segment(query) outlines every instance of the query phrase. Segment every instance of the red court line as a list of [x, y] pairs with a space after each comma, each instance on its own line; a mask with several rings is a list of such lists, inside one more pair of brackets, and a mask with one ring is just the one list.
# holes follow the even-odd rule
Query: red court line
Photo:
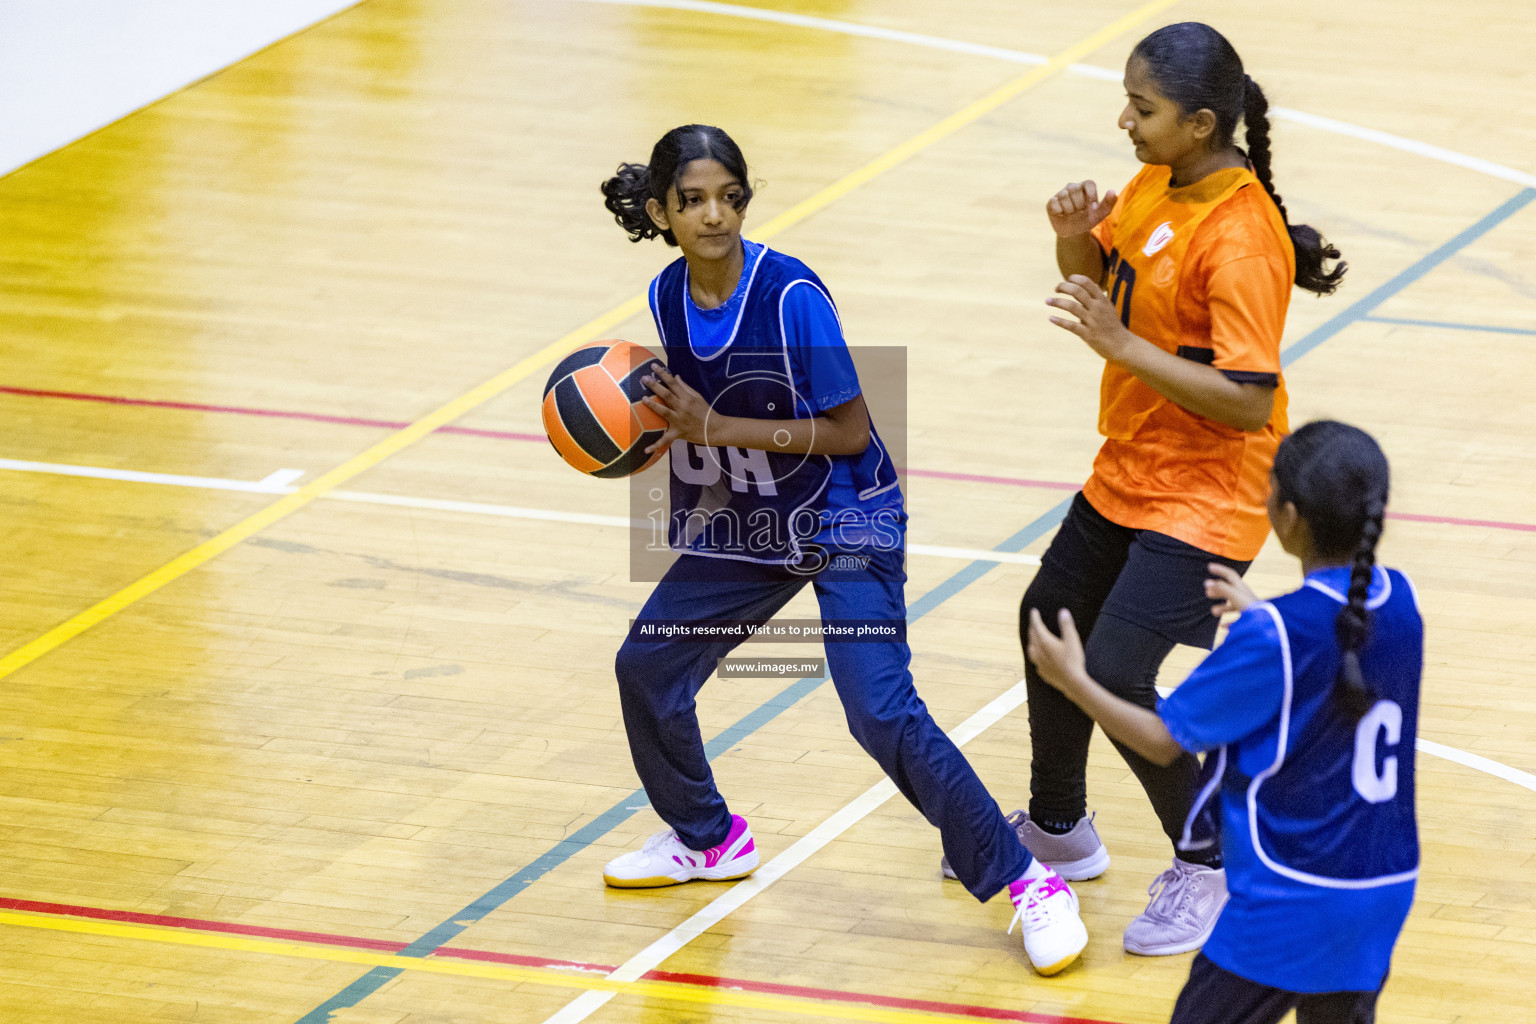
[[[401, 429], [409, 425], [408, 421], [384, 420], [285, 410], [143, 399], [88, 393], [32, 389], [0, 385], [0, 394], [85, 401], [122, 405], [172, 409], [300, 420], [344, 425], [394, 429]], [[907, 476], [1054, 490], [1078, 491], [1081, 483], [908, 468]], [[1387, 519], [1527, 532], [1536, 532], [1536, 524], [1494, 521], [1393, 512], [1388, 512]], [[448, 425], [440, 428], [439, 432], [507, 440], [548, 443], [543, 435], [509, 431], [498, 431]]]
[[188, 930], [225, 933], [399, 953], [408, 943], [337, 935], [325, 933], [247, 925], [190, 918], [105, 909], [0, 897], [0, 909], [178, 928]]
[[641, 977], [645, 980], [673, 981], [692, 985], [725, 988], [840, 1002], [856, 1003], [990, 1020], [1020, 1021], [1030, 1024], [1112, 1024], [1093, 1018], [1081, 1018], [964, 1004], [886, 996], [766, 982], [751, 982], [719, 977], [652, 970]]
[[[392, 429], [400, 429], [409, 426], [409, 421], [388, 420], [274, 409], [132, 398], [121, 396], [22, 388], [10, 386], [0, 386], [0, 393], [29, 397], [52, 398], [120, 405], [218, 413]], [[545, 442], [543, 435], [504, 431], [496, 431], [448, 425], [438, 429], [442, 432], [511, 440]]]
[[1529, 532], [1536, 532], [1536, 524], [1480, 520], [1441, 516], [1388, 512], [1386, 517], [1390, 519], [1437, 524], [1442, 524], [1499, 529]]
[[[335, 934], [115, 910], [0, 897], [0, 909], [167, 927], [194, 931], [213, 932], [397, 953], [407, 948], [409, 943]], [[437, 953], [465, 959], [491, 960], [521, 966], [574, 969], [610, 973], [615, 967], [581, 962], [507, 954], [494, 954], [444, 947]]]
[[[945, 1014], [981, 1020], [1019, 1021], [1028, 1024], [1114, 1024], [1101, 1020], [929, 1000], [913, 999], [806, 986], [653, 970], [640, 979], [701, 986]], [[397, 953], [407, 948], [408, 943], [327, 933], [249, 925], [190, 918], [0, 897], [0, 909], [167, 927], [185, 930], [224, 933]], [[453, 947], [439, 947], [432, 956], [532, 967], [573, 969], [606, 975], [615, 970], [614, 966]]]

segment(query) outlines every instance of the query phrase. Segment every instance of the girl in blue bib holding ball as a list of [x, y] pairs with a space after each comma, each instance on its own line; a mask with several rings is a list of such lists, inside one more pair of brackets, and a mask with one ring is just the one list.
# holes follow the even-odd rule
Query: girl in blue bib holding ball
[[[697, 691], [742, 638], [730, 624], [766, 622], [809, 582], [820, 605], [828, 667], [854, 737], [920, 812], [940, 830], [945, 854], [970, 893], [984, 901], [1006, 887], [1022, 922], [1026, 952], [1037, 970], [1048, 975], [1069, 966], [1087, 943], [1075, 896], [1055, 872], [1032, 859], [958, 748], [938, 727], [914, 689], [905, 634], [904, 510], [894, 464], [874, 428], [829, 290], [804, 263], [740, 236], [752, 191], [745, 161], [737, 145], [719, 128], [690, 124], [670, 131], [655, 145], [648, 164], [624, 164], [602, 187], [608, 208], [634, 241], [659, 237], [682, 252], [650, 285], [650, 305], [667, 359], [647, 380], [647, 405], [667, 421], [667, 431], [648, 451], [670, 450], [670, 547], [680, 553], [651, 595], [617, 656], [616, 669], [631, 755], [652, 806], [669, 828], [605, 866], [608, 885], [634, 888], [744, 877], [760, 863], [751, 830], [716, 788], [694, 708]], [[681, 636], [676, 625], [710, 626]]]

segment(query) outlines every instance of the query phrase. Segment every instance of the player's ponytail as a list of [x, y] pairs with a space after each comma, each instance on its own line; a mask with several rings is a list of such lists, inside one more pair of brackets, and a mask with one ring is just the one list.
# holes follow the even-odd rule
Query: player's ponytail
[[661, 234], [646, 210], [646, 202], [651, 196], [649, 168], [645, 165], [636, 163], [621, 163], [614, 176], [603, 182], [600, 187], [607, 208], [629, 235], [632, 243]]
[[1160, 28], [1140, 41], [1130, 56], [1141, 59], [1161, 92], [1180, 107], [1186, 117], [1204, 109], [1213, 112], [1217, 123], [1208, 143], [1214, 150], [1232, 146], [1238, 121], [1244, 120], [1247, 154], [1256, 175], [1279, 210], [1295, 249], [1296, 265], [1295, 284], [1317, 294], [1330, 294], [1336, 289], [1348, 266], [1342, 262], [1325, 270], [1326, 261], [1339, 259], [1341, 253], [1309, 225], [1292, 225], [1273, 183], [1269, 134], [1268, 103], [1257, 83], [1245, 73], [1241, 59], [1227, 39], [1211, 26], [1196, 22], [1184, 22]]
[[1360, 655], [1369, 637], [1371, 617], [1366, 601], [1374, 572], [1376, 547], [1381, 535], [1390, 480], [1387, 460], [1372, 436], [1358, 428], [1326, 419], [1306, 424], [1284, 440], [1275, 455], [1273, 474], [1279, 503], [1292, 503], [1309, 529], [1316, 554], [1328, 559], [1349, 562], [1351, 573], [1346, 603], [1335, 618], [1335, 631], [1342, 657], [1333, 692], [1340, 709], [1352, 720], [1358, 720], [1377, 700], [1361, 669]]
[[1374, 572], [1376, 544], [1381, 534], [1385, 503], [1374, 495], [1367, 499], [1361, 537], [1355, 549], [1346, 604], [1335, 619], [1335, 631], [1341, 650], [1341, 664], [1335, 691], [1337, 698], [1350, 717], [1359, 720], [1376, 701], [1376, 696], [1364, 679], [1361, 670], [1359, 656], [1369, 633], [1370, 614], [1366, 606], [1368, 591]]
[[1325, 261], [1340, 259], [1341, 252], [1309, 225], [1292, 225], [1281, 197], [1276, 191], [1272, 179], [1268, 113], [1269, 105], [1259, 84], [1245, 74], [1243, 117], [1248, 158], [1255, 174], [1275, 204], [1285, 222], [1294, 247], [1296, 267], [1295, 282], [1299, 287], [1320, 295], [1333, 294], [1349, 266], [1345, 261], [1325, 270]]
[[654, 145], [648, 165], [633, 163], [620, 163], [615, 175], [602, 183], [600, 189], [605, 198], [605, 205], [633, 242], [660, 236], [669, 245], [677, 245], [673, 232], [658, 227], [647, 212], [647, 200], [654, 199], [664, 206], [688, 164], [699, 159], [716, 160], [739, 181], [743, 193], [734, 207], [739, 211], [745, 210], [753, 195], [745, 159], [739, 147], [723, 130], [712, 126], [693, 124], [671, 129]]

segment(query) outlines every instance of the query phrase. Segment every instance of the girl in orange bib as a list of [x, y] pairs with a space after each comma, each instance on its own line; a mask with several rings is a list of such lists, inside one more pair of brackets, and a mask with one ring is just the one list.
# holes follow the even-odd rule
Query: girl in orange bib
[[[1290, 224], [1271, 179], [1266, 99], [1227, 40], [1207, 25], [1185, 22], [1158, 30], [1139, 43], [1125, 67], [1127, 104], [1119, 119], [1145, 166], [1121, 192], [1100, 194], [1092, 181], [1069, 184], [1046, 204], [1064, 280], [1048, 303], [1060, 312], [1050, 322], [1074, 334], [1105, 359], [1098, 426], [1106, 441], [1021, 603], [1020, 636], [1025, 644], [1030, 609], [1052, 624], [1065, 607], [1085, 631], [1088, 672], [1116, 694], [1152, 709], [1158, 668], [1175, 643], [1211, 648], [1218, 624], [1205, 586], [1217, 566], [1243, 573], [1266, 539], [1268, 472], [1287, 425], [1280, 343], [1292, 283], [1320, 295], [1333, 292], [1345, 269], [1334, 250], [1310, 227]], [[1200, 766], [1191, 754], [1161, 767], [1120, 745], [1175, 847], [1173, 865], [1151, 885], [1152, 901], [1124, 933], [1125, 949], [1145, 955], [1173, 954], [1202, 946], [1227, 899], [1219, 845], [1209, 820], [1191, 821]], [[1033, 747], [1030, 809], [1014, 817], [1022, 843], [1068, 879], [1095, 877], [1110, 861], [1086, 812], [1086, 759], [1093, 722], [1027, 665], [1028, 707]], [[1238, 120], [1245, 122], [1246, 152], [1233, 143]]]

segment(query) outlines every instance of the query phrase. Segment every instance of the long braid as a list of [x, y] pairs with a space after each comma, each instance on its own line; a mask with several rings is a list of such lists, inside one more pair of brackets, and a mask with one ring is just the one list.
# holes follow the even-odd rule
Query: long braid
[[1276, 191], [1273, 181], [1271, 164], [1270, 125], [1267, 115], [1269, 106], [1262, 90], [1253, 78], [1245, 75], [1243, 115], [1247, 155], [1255, 174], [1278, 209], [1284, 221], [1289, 227], [1289, 217], [1281, 197]]
[[1307, 527], [1314, 553], [1328, 565], [1349, 565], [1351, 570], [1344, 605], [1335, 616], [1335, 633], [1342, 656], [1331, 692], [1338, 711], [1355, 723], [1375, 704], [1377, 697], [1363, 676], [1361, 659], [1371, 631], [1372, 619], [1368, 600], [1390, 487], [1390, 467], [1378, 444], [1364, 430], [1336, 421], [1322, 420], [1305, 424], [1280, 442], [1272, 468], [1276, 501], [1282, 506], [1291, 505]]
[[1360, 652], [1369, 636], [1370, 614], [1366, 606], [1368, 592], [1375, 564], [1375, 549], [1383, 528], [1384, 502], [1380, 496], [1373, 496], [1367, 500], [1360, 540], [1354, 552], [1347, 603], [1335, 619], [1335, 631], [1342, 653], [1341, 667], [1336, 680], [1334, 693], [1346, 711], [1357, 720], [1376, 703], [1376, 696], [1363, 677], [1360, 664]]
[[1325, 272], [1324, 265], [1327, 260], [1339, 260], [1342, 253], [1309, 225], [1292, 225], [1281, 197], [1274, 187], [1271, 163], [1269, 104], [1262, 90], [1252, 77], [1245, 74], [1243, 88], [1243, 115], [1247, 155], [1255, 174], [1278, 209], [1292, 241], [1296, 260], [1295, 283], [1300, 287], [1320, 295], [1333, 294], [1349, 266], [1346, 262], [1339, 262], [1329, 271]]

